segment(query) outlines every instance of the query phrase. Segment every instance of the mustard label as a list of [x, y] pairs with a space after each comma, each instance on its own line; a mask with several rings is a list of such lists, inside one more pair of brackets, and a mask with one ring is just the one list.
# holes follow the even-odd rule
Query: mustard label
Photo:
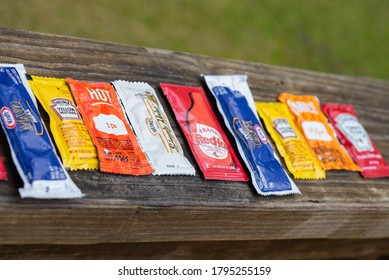
[[[318, 179], [325, 178], [325, 171], [320, 167], [320, 163], [318, 161], [313, 155], [301, 134], [299, 132], [288, 109], [285, 104], [275, 102], [275, 103], [256, 102], [256, 107], [260, 116], [263, 120], [266, 127], [273, 140], [274, 141], [279, 152], [284, 159], [288, 170], [298, 179]], [[308, 135], [313, 138], [325, 139], [327, 137], [319, 123], [309, 122], [303, 123]], [[294, 103], [294, 110], [301, 112], [303, 111], [316, 112], [312, 106], [309, 103], [301, 102]]]
[[50, 117], [50, 128], [55, 142], [58, 148], [64, 166], [70, 170], [89, 169], [98, 169], [98, 161], [96, 149], [92, 141], [84, 123], [75, 105], [74, 100], [65, 80], [61, 79], [32, 76], [33, 80], [29, 82], [34, 94]]
[[71, 100], [66, 98], [53, 98], [55, 99], [51, 99], [51, 103], [50, 107], [57, 115], [61, 120], [81, 120], [81, 119], [75, 106]]

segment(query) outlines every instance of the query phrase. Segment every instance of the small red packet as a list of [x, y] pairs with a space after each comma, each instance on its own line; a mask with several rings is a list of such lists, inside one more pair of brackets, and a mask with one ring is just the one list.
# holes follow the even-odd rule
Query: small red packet
[[7, 180], [7, 176], [6, 171], [3, 160], [2, 159], [0, 155], [0, 180]]
[[194, 87], [166, 84], [160, 84], [160, 85], [170, 104], [175, 114], [177, 120], [184, 133], [196, 160], [206, 179], [241, 181], [247, 181], [248, 179], [231, 145], [223, 131], [206, 98], [205, 93], [201, 87]]
[[79, 110], [82, 116], [93, 141], [97, 148], [100, 161], [100, 170], [106, 172], [123, 174], [140, 175], [151, 174], [153, 170], [141, 148], [130, 126], [127, 121], [123, 110], [119, 101], [115, 90], [110, 84], [104, 83], [92, 83], [81, 81], [77, 81], [70, 78], [66, 78], [70, 87]]
[[357, 116], [352, 105], [332, 104], [323, 104], [322, 109], [335, 129], [338, 137], [340, 141], [345, 147], [352, 158], [362, 170], [361, 173], [363, 177], [368, 178], [389, 177], [389, 167], [385, 161], [377, 148], [373, 143], [367, 132], [357, 119]]

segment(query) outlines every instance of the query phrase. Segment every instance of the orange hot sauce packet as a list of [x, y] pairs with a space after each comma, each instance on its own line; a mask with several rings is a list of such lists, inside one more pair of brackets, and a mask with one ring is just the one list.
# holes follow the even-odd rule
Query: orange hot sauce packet
[[278, 98], [278, 100], [287, 105], [289, 110], [294, 118], [295, 123], [304, 136], [306, 141], [319, 160], [323, 169], [328, 170], [341, 170], [360, 171], [360, 168], [355, 164], [335, 137], [333, 129], [329, 126], [325, 116], [321, 110], [318, 98], [314, 96], [304, 95], [306, 96], [299, 96], [288, 93], [281, 93]]
[[138, 143], [136, 137], [126, 119], [122, 108], [114, 89], [110, 84], [104, 83], [92, 83], [81, 81], [77, 81], [67, 77], [67, 80], [86, 126], [97, 149], [100, 162], [100, 170], [106, 172], [123, 174], [140, 175], [152, 174], [153, 170]]

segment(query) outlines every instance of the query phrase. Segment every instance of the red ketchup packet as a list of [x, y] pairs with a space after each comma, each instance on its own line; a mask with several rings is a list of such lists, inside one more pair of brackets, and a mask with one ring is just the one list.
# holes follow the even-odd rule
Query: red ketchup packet
[[170, 104], [175, 114], [177, 120], [184, 133], [196, 160], [206, 179], [241, 181], [247, 181], [248, 179], [231, 145], [221, 127], [206, 98], [205, 93], [201, 87], [194, 87], [166, 84], [160, 84], [160, 85]]
[[67, 78], [70, 87], [79, 110], [84, 120], [86, 126], [97, 149], [100, 162], [100, 170], [106, 172], [123, 174], [140, 175], [151, 174], [153, 170], [140, 147], [135, 135], [127, 121], [123, 110], [119, 101], [115, 90], [110, 84], [104, 83], [91, 83]]
[[323, 104], [322, 109], [334, 128], [340, 141], [345, 147], [352, 158], [362, 170], [361, 173], [363, 177], [368, 178], [389, 177], [389, 167], [367, 133], [363, 126], [358, 121], [357, 116], [352, 105], [332, 104]]
[[3, 160], [2, 159], [0, 155], [0, 180], [7, 180], [7, 176], [6, 171]]

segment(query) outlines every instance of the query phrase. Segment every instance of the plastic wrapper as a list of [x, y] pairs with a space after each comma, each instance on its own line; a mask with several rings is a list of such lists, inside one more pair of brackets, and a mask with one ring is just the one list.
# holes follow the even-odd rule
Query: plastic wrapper
[[147, 158], [143, 152], [126, 118], [116, 93], [112, 85], [106, 83], [77, 81], [67, 77], [68, 82], [77, 105], [94, 144], [97, 148], [101, 171], [106, 172], [122, 174], [141, 175], [152, 174], [153, 170]]
[[361, 173], [363, 177], [368, 178], [389, 177], [389, 167], [379, 151], [372, 141], [367, 132], [359, 121], [352, 105], [332, 104], [322, 104], [322, 110], [327, 116], [335, 130], [339, 139], [353, 159], [362, 170]]
[[[226, 125], [234, 137], [237, 143], [239, 152], [250, 172], [253, 184], [258, 193], [262, 195], [276, 195], [299, 194], [300, 192], [295, 184], [284, 170], [269, 141], [263, 129], [255, 110], [255, 105], [250, 91], [247, 84], [246, 76], [242, 75], [233, 75], [215, 76], [205, 75], [204, 78], [210, 90], [216, 99], [218, 108], [222, 115]], [[246, 96], [250, 97], [247, 100]]]
[[44, 77], [32, 76], [32, 80], [28, 81], [31, 88], [50, 118], [50, 128], [55, 142], [59, 151], [64, 167], [71, 170], [90, 169], [98, 169], [98, 163], [97, 152], [84, 123], [76, 107], [69, 88], [65, 79], [50, 78]]
[[293, 174], [295, 179], [321, 179], [325, 178], [325, 172], [321, 167], [315, 155], [313, 155], [309, 147], [301, 134], [295, 125], [292, 117], [286, 105], [278, 102], [255, 102], [257, 110], [274, 142], [280, 154], [284, 159], [288, 170]]
[[7, 137], [11, 150], [12, 157], [18, 172], [22, 179], [24, 186], [18, 190], [22, 198], [26, 197], [47, 199], [52, 198], [57, 198], [61, 199], [82, 197], [83, 195], [71, 179], [57, 156], [50, 138], [37, 108], [35, 98], [27, 82], [23, 65], [18, 64], [13, 67], [7, 67], [0, 64], [0, 91], [1, 123]]
[[162, 106], [161, 105], [153, 88], [148, 83], [121, 81], [114, 81], [113, 84], [122, 103], [131, 125], [143, 150], [147, 156], [154, 170], [154, 175], [195, 175], [195, 169], [190, 163], [184, 155], [181, 146], [176, 137]]
[[3, 160], [0, 155], [0, 180], [7, 180], [7, 175]]
[[286, 104], [293, 117], [296, 124], [304, 136], [306, 141], [319, 160], [323, 169], [328, 170], [339, 170], [360, 171], [360, 168], [355, 164], [336, 138], [333, 130], [329, 125], [325, 116], [321, 110], [318, 98], [314, 96], [306, 95], [299, 96], [288, 93], [281, 93], [278, 98], [282, 103]]
[[201, 87], [194, 87], [165, 84], [160, 84], [163, 91], [167, 97], [174, 112], [177, 120], [186, 138], [203, 174], [206, 179], [241, 181], [247, 181], [248, 179], [228, 139], [224, 133], [211, 108], [203, 90]]

